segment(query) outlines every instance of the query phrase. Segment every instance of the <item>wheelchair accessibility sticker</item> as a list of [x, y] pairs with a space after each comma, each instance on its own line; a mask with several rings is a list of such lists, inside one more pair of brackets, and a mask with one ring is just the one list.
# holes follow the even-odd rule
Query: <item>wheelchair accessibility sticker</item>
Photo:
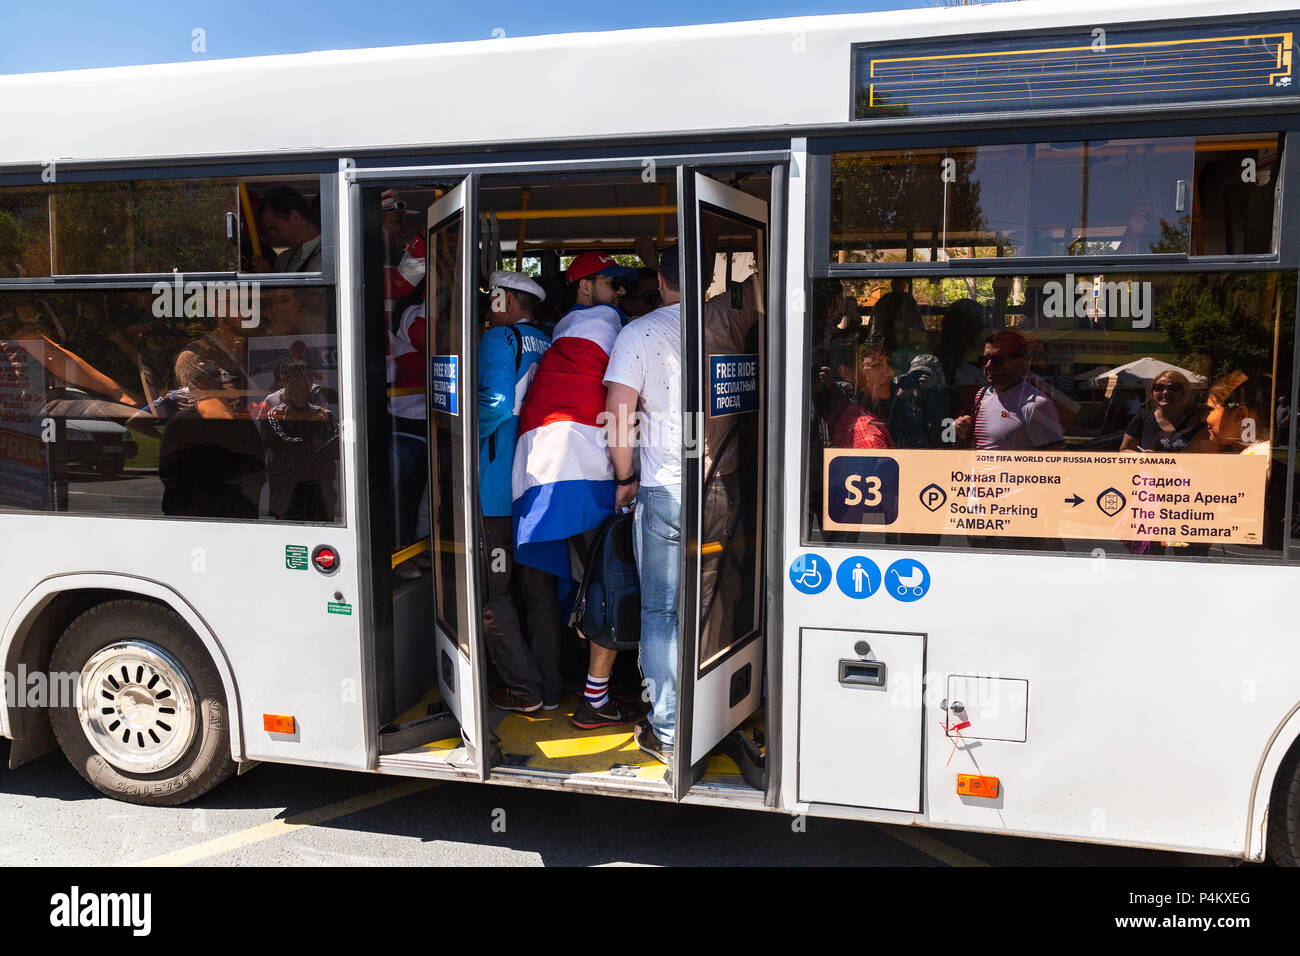
[[904, 558], [893, 562], [885, 573], [885, 588], [892, 597], [903, 602], [914, 602], [924, 597], [930, 587], [931, 579], [927, 568], [916, 559]]
[[819, 594], [829, 586], [831, 578], [831, 569], [828, 561], [817, 554], [804, 554], [795, 558], [791, 565], [789, 573], [792, 584], [799, 591], [806, 594]]
[[879, 566], [867, 557], [856, 556], [842, 561], [836, 573], [836, 581], [842, 591], [848, 596], [855, 599], [861, 599], [869, 597], [880, 587], [882, 578]]

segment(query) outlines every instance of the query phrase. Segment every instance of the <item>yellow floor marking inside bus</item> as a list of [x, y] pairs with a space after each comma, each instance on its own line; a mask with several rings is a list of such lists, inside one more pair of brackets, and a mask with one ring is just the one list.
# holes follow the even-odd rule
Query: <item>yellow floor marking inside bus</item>
[[[582, 730], [573, 726], [570, 719], [581, 699], [574, 693], [564, 695], [560, 707], [553, 711], [536, 711], [528, 714], [493, 711], [494, 731], [500, 739], [503, 754], [522, 759], [522, 765], [534, 769], [565, 773], [605, 774], [616, 764], [637, 766], [637, 779], [663, 780], [665, 766], [641, 751], [632, 739], [631, 726]], [[740, 783], [739, 767], [728, 756], [711, 756], [702, 780], [709, 783]], [[440, 691], [435, 687], [398, 718], [398, 722], [407, 722], [426, 715], [430, 706], [441, 703]], [[461, 739], [454, 737], [421, 745], [420, 751], [443, 755], [462, 747]], [[762, 726], [761, 709], [744, 726]]]
[[[500, 739], [503, 754], [525, 759], [523, 765], [532, 769], [578, 774], [607, 773], [614, 764], [637, 765], [637, 779], [663, 780], [665, 765], [639, 749], [633, 740], [631, 726], [583, 730], [573, 726], [570, 719], [581, 700], [577, 694], [566, 694], [557, 710], [526, 713], [509, 713], [493, 728]], [[716, 756], [709, 760], [706, 779], [739, 779], [739, 769], [731, 758]]]
[[134, 863], [133, 866], [178, 866], [190, 864], [215, 855], [288, 834], [305, 827], [316, 826], [347, 815], [372, 808], [438, 786], [438, 781], [408, 780], [397, 784], [288, 817]]

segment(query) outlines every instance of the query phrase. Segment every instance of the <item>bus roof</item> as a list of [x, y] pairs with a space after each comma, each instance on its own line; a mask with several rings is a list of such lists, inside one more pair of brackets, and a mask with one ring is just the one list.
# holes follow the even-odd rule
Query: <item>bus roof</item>
[[[499, 39], [7, 76], [0, 78], [0, 167], [62, 162], [129, 161], [170, 158], [333, 153], [359, 149], [530, 142], [844, 123], [851, 115], [851, 44], [1034, 29], [1102, 26], [1173, 18], [1224, 17], [1222, 0], [1095, 0], [1080, 10], [1054, 0], [679, 27]], [[1232, 16], [1292, 10], [1295, 0], [1246, 0], [1235, 4]]]

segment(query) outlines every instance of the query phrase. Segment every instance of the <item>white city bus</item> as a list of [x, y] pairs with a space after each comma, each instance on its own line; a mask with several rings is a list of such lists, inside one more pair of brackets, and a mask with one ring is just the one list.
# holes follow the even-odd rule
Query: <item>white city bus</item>
[[[137, 803], [179, 804], [260, 761], [583, 792], [1295, 862], [1300, 849], [1300, 643], [1292, 636], [1295, 361], [1300, 155], [1286, 146], [1299, 118], [1293, 45], [1300, 13], [1274, 1], [1052, 4], [1046, 1], [0, 77], [0, 470], [0, 656], [6, 677], [0, 723], [14, 768], [56, 747], [102, 792]], [[678, 735], [670, 768], [639, 752], [625, 728], [575, 731], [564, 707], [525, 715], [494, 710], [480, 614], [488, 574], [479, 532], [476, 362], [488, 271], [518, 264], [554, 289], [567, 258], [592, 248], [629, 256], [644, 239], [682, 253], [684, 450]]]

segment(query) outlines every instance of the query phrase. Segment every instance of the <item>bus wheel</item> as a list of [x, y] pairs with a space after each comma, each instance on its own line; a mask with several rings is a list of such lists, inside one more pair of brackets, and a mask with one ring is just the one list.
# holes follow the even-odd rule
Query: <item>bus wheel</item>
[[1295, 867], [1300, 865], [1300, 744], [1293, 746], [1282, 762], [1275, 783], [1270, 806], [1267, 833], [1267, 855], [1278, 865]]
[[178, 805], [196, 798], [227, 778], [237, 766], [230, 756], [228, 712], [219, 675], [205, 651], [184, 622], [171, 609], [141, 600], [117, 600], [94, 607], [75, 619], [54, 648], [50, 668], [54, 674], [76, 674], [74, 700], [53, 700], [50, 712], [53, 729], [64, 754], [85, 779], [105, 794], [129, 802], [151, 805]]

